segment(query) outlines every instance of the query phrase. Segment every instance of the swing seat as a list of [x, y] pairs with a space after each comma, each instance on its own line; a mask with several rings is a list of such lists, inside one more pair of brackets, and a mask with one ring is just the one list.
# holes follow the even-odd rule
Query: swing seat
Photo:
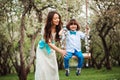
[[[91, 53], [83, 53], [84, 58], [86, 59], [90, 59], [91, 57]], [[76, 56], [72, 56], [73, 60], [74, 59], [78, 58]]]

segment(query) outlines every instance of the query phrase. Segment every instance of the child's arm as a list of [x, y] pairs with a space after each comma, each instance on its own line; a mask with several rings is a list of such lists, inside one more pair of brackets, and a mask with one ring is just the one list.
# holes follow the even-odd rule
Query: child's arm
[[81, 40], [82, 39], [88, 38], [90, 30], [90, 29], [87, 25], [84, 32], [83, 32], [80, 31]]
[[65, 28], [61, 29], [61, 31], [59, 33], [60, 37], [62, 34], [66, 34], [68, 30]]
[[63, 31], [63, 29], [61, 29], [59, 33], [60, 37], [62, 35]]

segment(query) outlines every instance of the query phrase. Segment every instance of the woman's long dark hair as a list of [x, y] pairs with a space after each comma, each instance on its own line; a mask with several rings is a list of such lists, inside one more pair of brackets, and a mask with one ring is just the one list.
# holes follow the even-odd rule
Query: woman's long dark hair
[[49, 41], [50, 38], [52, 41], [52, 36], [51, 32], [52, 22], [54, 14], [58, 14], [59, 16], [59, 23], [56, 27], [56, 34], [55, 39], [56, 43], [58, 41], [60, 41], [59, 32], [61, 29], [62, 28], [62, 24], [61, 17], [59, 13], [55, 11], [50, 11], [52, 12], [49, 12], [47, 17], [46, 24], [44, 30], [44, 38], [46, 43], [50, 42]]

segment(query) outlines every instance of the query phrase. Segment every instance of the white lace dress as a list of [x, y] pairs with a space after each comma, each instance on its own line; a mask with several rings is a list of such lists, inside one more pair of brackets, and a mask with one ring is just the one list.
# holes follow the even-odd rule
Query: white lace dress
[[[45, 47], [42, 49], [39, 48], [39, 45], [38, 45], [36, 53], [36, 67], [35, 76], [35, 80], [59, 80], [58, 67], [57, 63], [56, 54], [54, 50], [52, 49], [51, 48], [51, 52], [52, 53], [48, 54]], [[52, 36], [55, 37], [55, 35]]]

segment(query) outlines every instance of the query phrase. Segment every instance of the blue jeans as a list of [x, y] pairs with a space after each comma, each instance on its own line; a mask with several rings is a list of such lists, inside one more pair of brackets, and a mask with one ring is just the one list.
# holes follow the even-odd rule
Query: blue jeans
[[73, 55], [77, 57], [78, 59], [78, 64], [77, 68], [82, 68], [83, 63], [84, 59], [84, 58], [81, 51], [77, 52], [79, 51], [75, 50], [74, 53], [68, 52], [67, 53], [64, 57], [64, 65], [65, 69], [68, 69], [69, 67], [69, 59], [71, 59]]

